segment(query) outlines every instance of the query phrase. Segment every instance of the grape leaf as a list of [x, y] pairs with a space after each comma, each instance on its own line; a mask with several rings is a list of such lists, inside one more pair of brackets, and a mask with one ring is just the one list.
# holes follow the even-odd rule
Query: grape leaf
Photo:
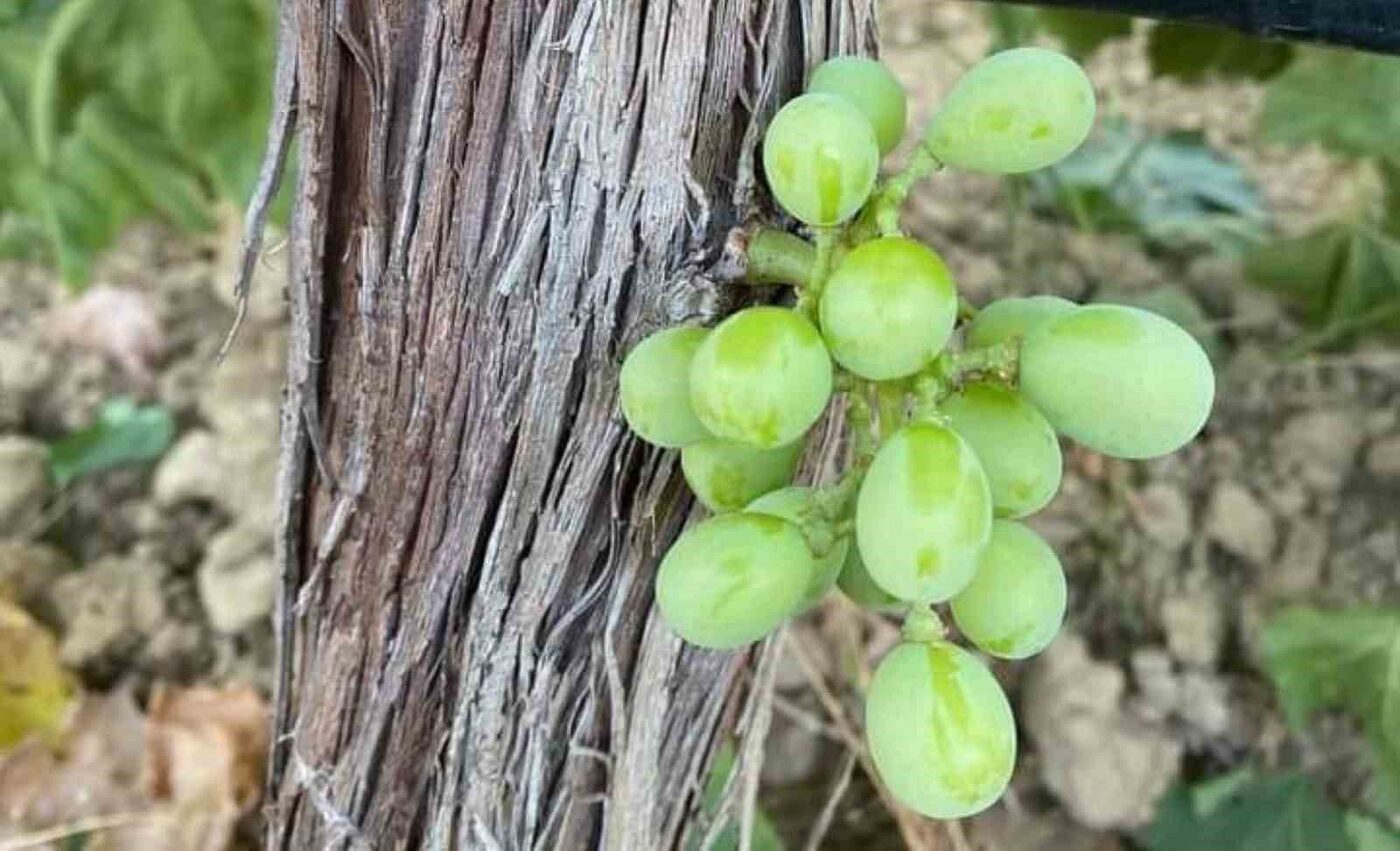
[[1131, 16], [1115, 13], [1065, 8], [1045, 8], [1038, 10], [1038, 20], [1042, 27], [1056, 37], [1068, 53], [1080, 59], [1087, 58], [1106, 42], [1131, 35], [1133, 20]]
[[1336, 153], [1352, 156], [1390, 155], [1394, 152], [1395, 139], [1400, 137], [1400, 58], [1351, 51], [1311, 48], [1303, 52], [1289, 68], [1268, 86], [1260, 120], [1261, 135], [1267, 141], [1297, 145], [1315, 142]]
[[992, 43], [988, 52], [994, 52], [1027, 44], [1034, 38], [1039, 27], [1040, 19], [1037, 10], [1031, 7], [1006, 3], [983, 3], [983, 15], [992, 35]]
[[139, 406], [128, 398], [116, 398], [108, 401], [100, 408], [96, 422], [86, 428], [68, 435], [50, 446], [49, 456], [51, 472], [58, 486], [64, 486], [82, 476], [121, 466], [151, 461], [159, 457], [170, 444], [175, 430], [173, 418], [167, 409], [157, 406]]
[[1224, 794], [1206, 803], [1188, 787], [1176, 786], [1160, 803], [1154, 820], [1141, 838], [1149, 851], [1201, 851], [1205, 849], [1229, 849], [1233, 851], [1341, 851], [1349, 847], [1342, 812], [1323, 798], [1306, 775], [1296, 774], [1238, 783]]
[[1234, 253], [1265, 237], [1268, 219], [1260, 196], [1237, 162], [1210, 147], [1198, 133], [1176, 133], [1154, 137], [1140, 134], [1119, 117], [1104, 119], [1096, 131], [1075, 154], [1051, 168], [1029, 175], [1035, 204], [1070, 213], [1083, 227], [1136, 234], [1166, 245], [1204, 244]]
[[1400, 611], [1357, 607], [1333, 612], [1295, 606], [1276, 615], [1263, 629], [1263, 646], [1266, 666], [1275, 684], [1287, 718], [1295, 728], [1303, 725], [1314, 712], [1325, 709], [1346, 709], [1362, 719], [1380, 764], [1392, 778], [1400, 776]]
[[1383, 191], [1381, 217], [1382, 228], [1387, 233], [1394, 236], [1400, 236], [1400, 160], [1390, 157], [1384, 157], [1377, 160], [1378, 169], [1381, 175]]
[[[122, 226], [134, 217], [156, 213], [187, 231], [212, 227], [214, 203], [221, 198], [244, 204], [255, 182], [270, 101], [276, 0], [9, 0], [18, 18], [0, 29], [0, 218], [7, 220], [6, 233], [42, 233], [68, 284], [85, 283], [93, 254], [110, 243]], [[5, 239], [0, 248], [6, 254], [33, 252], [15, 239]]]
[[1148, 54], [1153, 73], [1158, 76], [1172, 77], [1188, 83], [1197, 83], [1209, 77], [1266, 80], [1283, 71], [1293, 59], [1293, 47], [1285, 42], [1264, 40], [1245, 36], [1227, 28], [1177, 22], [1160, 22], [1151, 29], [1148, 41]]
[[1047, 31], [1058, 39], [1067, 52], [1081, 59], [1086, 58], [1109, 40], [1126, 37], [1131, 34], [1133, 20], [1131, 16], [1116, 13], [1066, 8], [1051, 8], [1037, 9], [1029, 6], [1001, 3], [983, 4], [983, 15], [993, 35], [990, 53], [1030, 43], [1040, 31]]
[[1304, 236], [1280, 239], [1256, 246], [1245, 256], [1244, 269], [1247, 278], [1257, 285], [1275, 292], [1298, 308], [1303, 321], [1316, 330], [1314, 334], [1297, 342], [1294, 349], [1302, 351], [1344, 340], [1358, 332], [1373, 329], [1400, 331], [1400, 240], [1368, 224], [1356, 222], [1330, 223]]

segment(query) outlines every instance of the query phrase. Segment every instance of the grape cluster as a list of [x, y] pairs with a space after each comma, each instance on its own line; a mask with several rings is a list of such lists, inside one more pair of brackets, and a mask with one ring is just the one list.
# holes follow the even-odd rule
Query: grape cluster
[[[1002, 175], [1044, 167], [1069, 154], [1087, 135], [1096, 109], [1091, 85], [1076, 63], [1051, 50], [1023, 48], [997, 53], [966, 72], [930, 121], [905, 170], [881, 181], [878, 164], [904, 134], [906, 96], [887, 68], [875, 60], [842, 56], [815, 71], [808, 89], [774, 116], [763, 142], [764, 173], [778, 205], [806, 226], [814, 242], [771, 228], [749, 233], [747, 277], [757, 282], [787, 281], [798, 289], [794, 306], [750, 306], [709, 329], [679, 326], [651, 335], [631, 350], [621, 370], [621, 408], [632, 431], [657, 446], [680, 449], [685, 480], [715, 516], [685, 531], [661, 561], [655, 592], [661, 616], [684, 640], [706, 648], [734, 648], [757, 640], [837, 587], [858, 605], [906, 613], [903, 642], [879, 664], [865, 697], [870, 752], [885, 784], [900, 801], [931, 817], [958, 818], [978, 812], [1002, 795], [1013, 769], [1017, 738], [1008, 699], [980, 657], [954, 643], [933, 605], [945, 603], [962, 639], [989, 656], [1023, 660], [1048, 646], [1066, 615], [1066, 579], [1054, 550], [1019, 520], [1044, 507], [1059, 488], [1062, 466], [1059, 434], [1114, 457], [1149, 458], [1177, 450], [1203, 427], [1214, 397], [1214, 375], [1205, 353], [1189, 334], [1156, 314], [1125, 306], [1077, 304], [1050, 296], [1001, 299], [978, 311], [961, 302], [947, 266], [932, 249], [900, 233], [898, 210], [913, 183], [943, 166]], [[835, 394], [844, 398], [850, 463], [837, 481], [821, 486], [792, 485], [806, 435]]]

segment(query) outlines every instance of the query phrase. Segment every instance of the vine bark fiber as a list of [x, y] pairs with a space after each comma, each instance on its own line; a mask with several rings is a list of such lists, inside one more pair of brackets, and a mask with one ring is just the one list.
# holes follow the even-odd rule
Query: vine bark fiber
[[628, 436], [616, 409], [617, 367], [628, 346], [664, 324], [712, 320], [752, 294], [716, 285], [706, 273], [728, 229], [762, 205], [753, 170], [762, 129], [777, 106], [799, 89], [807, 69], [828, 55], [874, 48], [872, 0], [719, 0], [715, 2], [596, 0], [285, 0], [279, 122], [295, 121], [299, 160], [292, 238], [292, 343], [284, 408], [279, 540], [283, 572], [275, 749], [269, 781], [269, 848], [672, 848], [691, 824], [716, 731], [739, 716], [739, 676], [755, 659], [686, 648], [651, 614], [654, 564], [691, 512], [674, 454], [649, 450]]

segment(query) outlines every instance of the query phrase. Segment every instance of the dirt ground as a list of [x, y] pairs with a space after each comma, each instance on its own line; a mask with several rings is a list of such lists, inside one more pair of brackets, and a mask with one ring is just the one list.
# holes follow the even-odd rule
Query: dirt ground
[[[1400, 350], [1373, 339], [1350, 351], [1283, 361], [1277, 353], [1300, 332], [1274, 299], [1245, 285], [1235, 262], [1210, 257], [1143, 252], [1133, 239], [1087, 235], [1045, 220], [1022, 221], [1012, 240], [1004, 184], [988, 177], [940, 175], [916, 194], [906, 224], [945, 255], [964, 293], [976, 304], [1006, 293], [1053, 292], [1079, 300], [1179, 286], [1201, 306], [1218, 341], [1219, 400], [1206, 432], [1184, 451], [1158, 461], [1129, 464], [1071, 448], [1061, 495], [1031, 523], [1055, 545], [1071, 577], [1071, 614], [1062, 639], [1034, 662], [999, 666], [1021, 724], [1022, 749], [1012, 793], [988, 813], [942, 833], [935, 847], [1083, 851], [1128, 847], [1125, 837], [1150, 818], [1157, 798], [1178, 779], [1197, 779], [1240, 764], [1313, 766], [1343, 798], [1356, 790], [1362, 742], [1347, 724], [1324, 725], [1303, 741], [1288, 736], [1260, 668], [1258, 639], [1261, 620], [1284, 601], [1396, 603], [1400, 593]], [[233, 315], [227, 292], [234, 230], [208, 241], [178, 240], [154, 225], [130, 231], [100, 264], [88, 294], [74, 299], [44, 269], [0, 263], [0, 581], [60, 637], [62, 657], [92, 690], [121, 686], [143, 701], [156, 683], [270, 686], [273, 585], [270, 514], [284, 343], [277, 254], [267, 265], [249, 321], [227, 364], [211, 372], [210, 360]], [[763, 776], [763, 802], [791, 847], [800, 847], [834, 789], [839, 792], [823, 848], [902, 848], [901, 832], [848, 752], [834, 709], [859, 719], [854, 689], [897, 636], [896, 624], [835, 599], [790, 629]], [[1250, 140], [1261, 92], [1248, 85], [1181, 86], [1149, 78], [1140, 39], [1108, 46], [1088, 66], [1105, 106], [1156, 129], [1197, 129], [1244, 161], [1284, 232], [1293, 233], [1353, 202], [1354, 177], [1319, 152], [1260, 148]], [[42, 475], [43, 443], [90, 422], [101, 401], [118, 393], [158, 402], [176, 414], [179, 437], [158, 465], [83, 479], [57, 501]], [[885, 56], [911, 91], [911, 124], [920, 123], [961, 68], [985, 51], [988, 37], [974, 5], [887, 0], [883, 25]]]

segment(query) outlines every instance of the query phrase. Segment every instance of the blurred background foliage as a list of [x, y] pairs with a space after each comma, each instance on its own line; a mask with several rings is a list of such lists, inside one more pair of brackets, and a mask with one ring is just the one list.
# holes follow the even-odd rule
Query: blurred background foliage
[[251, 192], [262, 150], [270, 97], [276, 15], [274, 0], [0, 0], [0, 255], [43, 258], [59, 265], [65, 283], [80, 288], [88, 279], [94, 254], [109, 245], [124, 225], [140, 216], [158, 215], [184, 231], [203, 231], [215, 226], [214, 204], [221, 198], [242, 204]]

